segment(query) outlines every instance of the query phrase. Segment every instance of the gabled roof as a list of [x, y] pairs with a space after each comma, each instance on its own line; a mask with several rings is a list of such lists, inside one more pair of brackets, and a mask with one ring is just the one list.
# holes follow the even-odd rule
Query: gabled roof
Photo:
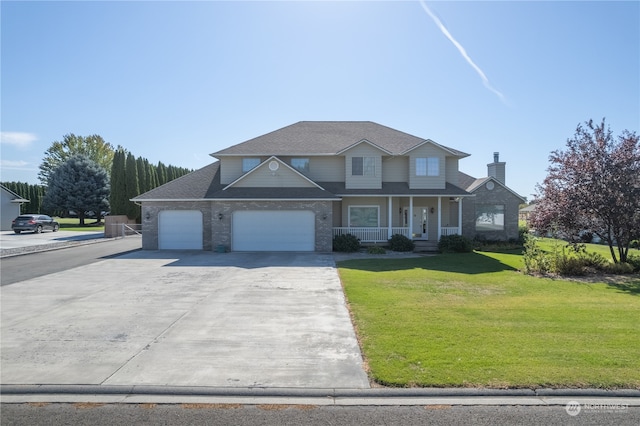
[[275, 156], [271, 157], [240, 177], [226, 186], [223, 190], [227, 190], [234, 187], [240, 182], [246, 179], [261, 169], [270, 168], [273, 161], [277, 162], [278, 168], [281, 166], [287, 170], [291, 174], [296, 176], [308, 186], [315, 187], [322, 189], [318, 184], [307, 177]]
[[483, 185], [489, 181], [494, 182], [494, 184], [499, 185], [513, 194], [524, 202], [525, 198], [521, 196], [502, 183], [498, 180], [492, 177], [485, 177], [476, 179], [462, 172], [459, 172], [459, 183], [464, 189], [470, 193], [473, 193]]
[[[377, 147], [393, 155], [400, 155], [427, 142], [436, 143], [427, 139], [418, 137], [369, 121], [301, 121], [211, 154], [213, 157], [234, 156], [300, 156], [335, 155], [364, 140]], [[436, 144], [453, 155], [462, 158], [470, 155], [457, 150]]]
[[11, 199], [11, 203], [27, 203], [31, 200], [25, 199], [16, 193], [12, 191], [3, 185], [0, 185], [0, 188], [4, 191], [9, 195]]
[[318, 186], [293, 188], [236, 188], [221, 184], [219, 167], [220, 163], [216, 162], [190, 173], [136, 197], [132, 201], [140, 202], [163, 201], [190, 201], [217, 200], [253, 199], [267, 200], [271, 199], [286, 200], [300, 200], [304, 199], [319, 200], [338, 200], [338, 197]]
[[207, 193], [213, 189], [217, 190], [221, 190], [219, 175], [219, 162], [215, 162], [211, 164], [167, 183], [138, 196], [132, 199], [132, 201], [153, 201], [182, 200], [200, 200], [207, 197]]

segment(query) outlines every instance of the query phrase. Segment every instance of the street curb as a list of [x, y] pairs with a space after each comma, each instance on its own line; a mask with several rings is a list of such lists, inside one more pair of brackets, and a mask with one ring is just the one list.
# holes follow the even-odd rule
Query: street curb
[[44, 244], [23, 247], [15, 248], [0, 249], [0, 259], [36, 253], [45, 252], [68, 248], [104, 242], [113, 240], [118, 238], [97, 237], [99, 238], [93, 238], [78, 240], [66, 241]]
[[497, 389], [475, 388], [378, 388], [356, 389], [332, 388], [255, 388], [176, 386], [124, 385], [0, 385], [0, 395], [151, 395], [180, 396], [232, 397], [325, 398], [411, 398], [476, 397], [534, 397], [618, 398], [640, 398], [640, 390], [632, 389], [617, 389], [613, 390], [595, 389]]

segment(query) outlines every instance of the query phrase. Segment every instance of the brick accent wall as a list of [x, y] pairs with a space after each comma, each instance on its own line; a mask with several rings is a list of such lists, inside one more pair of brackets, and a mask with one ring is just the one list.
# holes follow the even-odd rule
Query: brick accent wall
[[[519, 206], [522, 201], [511, 192], [500, 185], [496, 184], [493, 190], [489, 190], [483, 185], [475, 191], [476, 197], [464, 198], [463, 203], [462, 220], [463, 224], [462, 234], [468, 238], [483, 237], [489, 240], [506, 240], [518, 238], [518, 220]], [[475, 223], [476, 215], [476, 204], [492, 204], [505, 206], [504, 214], [505, 225], [503, 231], [476, 231]]]
[[[203, 250], [216, 250], [217, 246], [222, 245], [228, 250], [232, 249], [231, 244], [232, 219], [234, 211], [245, 210], [308, 210], [315, 213], [315, 252], [332, 252], [332, 244], [333, 205], [331, 201], [207, 201], [187, 202], [182, 201], [178, 202], [144, 202], [142, 208], [142, 227], [143, 233], [142, 248], [146, 250], [158, 250], [158, 220], [159, 212], [163, 210], [200, 210], [203, 215]], [[222, 213], [222, 219], [218, 218]]]

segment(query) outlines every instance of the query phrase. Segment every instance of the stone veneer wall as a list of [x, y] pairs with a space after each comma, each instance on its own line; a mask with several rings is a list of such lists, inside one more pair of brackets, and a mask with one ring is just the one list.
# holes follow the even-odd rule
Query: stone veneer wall
[[[519, 211], [520, 199], [512, 193], [500, 185], [496, 184], [494, 190], [487, 190], [484, 185], [479, 188], [475, 191], [476, 197], [464, 198], [462, 217], [463, 225], [462, 234], [467, 237], [472, 239], [479, 235], [489, 240], [502, 240], [517, 239], [519, 235], [518, 216]], [[475, 208], [476, 204], [499, 204], [505, 206], [505, 226], [503, 231], [477, 232], [475, 228]]]
[[[158, 217], [161, 210], [200, 210], [203, 215], [203, 250], [216, 250], [218, 245], [224, 245], [227, 250], [231, 250], [231, 233], [233, 212], [240, 210], [309, 210], [315, 212], [315, 252], [331, 252], [333, 236], [332, 230], [333, 216], [333, 207], [331, 201], [205, 201], [189, 202], [182, 201], [178, 202], [144, 202], [142, 208], [142, 227], [143, 233], [142, 248], [146, 250], [158, 250]], [[222, 220], [218, 215], [222, 213]]]

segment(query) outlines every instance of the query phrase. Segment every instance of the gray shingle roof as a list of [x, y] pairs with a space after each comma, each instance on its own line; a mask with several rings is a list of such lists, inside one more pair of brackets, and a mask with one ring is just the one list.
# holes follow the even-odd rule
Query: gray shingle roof
[[390, 195], [436, 196], [470, 196], [468, 192], [452, 184], [447, 182], [444, 189], [410, 189], [407, 183], [401, 182], [382, 182], [382, 189], [346, 189], [344, 182], [318, 182], [318, 184], [333, 194], [346, 196], [353, 195], [388, 196]]
[[397, 156], [426, 142], [430, 142], [448, 151], [453, 155], [461, 158], [470, 155], [463, 152], [436, 143], [430, 140], [411, 135], [370, 121], [303, 121], [296, 123], [211, 154], [215, 157], [238, 155], [277, 155], [333, 155], [365, 139]]
[[167, 183], [163, 185], [138, 196], [132, 200], [137, 201], [166, 200], [196, 200], [208, 198], [207, 195], [210, 191], [216, 191], [223, 188], [220, 184], [219, 171], [219, 162], [215, 162], [209, 165]]

